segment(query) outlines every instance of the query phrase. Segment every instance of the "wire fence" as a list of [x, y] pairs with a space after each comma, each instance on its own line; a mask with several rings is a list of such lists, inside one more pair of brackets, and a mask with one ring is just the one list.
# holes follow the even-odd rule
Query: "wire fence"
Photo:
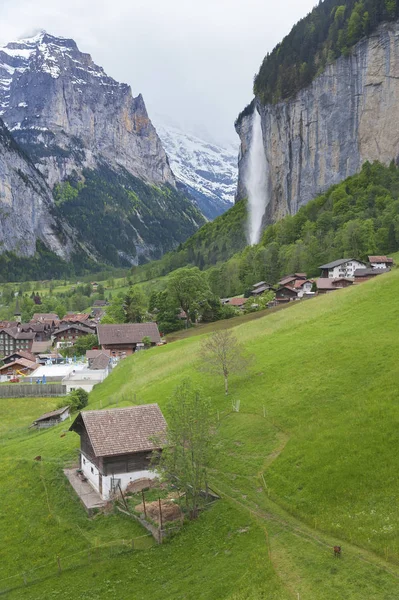
[[92, 546], [75, 553], [67, 555], [54, 555], [53, 558], [46, 563], [39, 565], [0, 580], [0, 596], [7, 594], [12, 591], [18, 589], [41, 582], [59, 575], [63, 572], [69, 571], [106, 561], [119, 556], [144, 550], [152, 546], [152, 535], [149, 533], [138, 537], [127, 540], [121, 539], [103, 544]]

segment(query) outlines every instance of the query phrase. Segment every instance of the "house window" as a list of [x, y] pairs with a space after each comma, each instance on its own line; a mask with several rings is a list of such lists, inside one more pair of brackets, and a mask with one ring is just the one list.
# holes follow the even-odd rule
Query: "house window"
[[83, 458], [83, 464], [86, 464], [86, 460], [87, 459]]
[[91, 469], [91, 473], [94, 474], [94, 470], [92, 466]]

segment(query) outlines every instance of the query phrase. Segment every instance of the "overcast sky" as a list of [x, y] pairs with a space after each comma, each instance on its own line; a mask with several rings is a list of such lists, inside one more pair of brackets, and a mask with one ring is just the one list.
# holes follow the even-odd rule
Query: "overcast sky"
[[130, 83], [134, 95], [143, 94], [150, 116], [157, 114], [195, 133], [204, 135], [216, 141], [235, 140], [234, 121], [238, 113], [251, 101], [253, 78], [266, 54], [288, 33], [294, 23], [309, 12], [317, 0], [53, 0], [0, 0], [0, 44], [33, 34], [42, 28], [51, 34], [74, 38], [81, 50], [90, 53], [96, 63], [101, 65], [109, 75], [120, 81]]

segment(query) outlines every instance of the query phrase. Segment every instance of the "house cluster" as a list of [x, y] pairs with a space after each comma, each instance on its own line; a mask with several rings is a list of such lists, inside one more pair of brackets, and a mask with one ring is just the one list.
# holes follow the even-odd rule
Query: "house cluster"
[[[98, 325], [85, 314], [69, 314], [61, 320], [54, 314], [35, 314], [30, 323], [24, 325], [17, 321], [0, 324], [0, 358], [4, 364], [0, 368], [0, 381], [14, 381], [21, 377], [32, 377], [35, 381], [62, 382], [67, 388], [67, 392], [80, 387], [88, 391], [107, 376], [110, 368], [114, 362], [144, 348], [145, 342], [153, 346], [161, 343], [159, 331], [156, 323], [105, 325]], [[59, 349], [66, 346], [73, 346], [80, 337], [95, 333], [98, 337], [98, 348], [88, 351], [84, 361], [78, 364], [66, 361], [59, 355]]]
[[[356, 284], [364, 282], [381, 274], [389, 272], [393, 264], [393, 259], [385, 256], [368, 256], [368, 263], [352, 258], [345, 258], [320, 266], [320, 277], [314, 280], [307, 277], [306, 273], [296, 273], [285, 276], [274, 286], [262, 281], [252, 285], [251, 296], [256, 304], [256, 298], [269, 291], [273, 291], [275, 295], [275, 300], [269, 303], [269, 307], [283, 304], [300, 299], [310, 299], [316, 295], [331, 292]], [[243, 310], [249, 299], [244, 297], [236, 297], [223, 299], [221, 303], [230, 305]]]

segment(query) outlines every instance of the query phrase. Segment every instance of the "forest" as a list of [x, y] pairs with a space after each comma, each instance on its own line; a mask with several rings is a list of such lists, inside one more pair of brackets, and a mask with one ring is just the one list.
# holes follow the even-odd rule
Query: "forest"
[[394, 0], [329, 0], [323, 0], [308, 15], [297, 23], [286, 37], [264, 59], [260, 69], [254, 80], [254, 94], [264, 103], [275, 103], [292, 97], [300, 90], [310, 84], [315, 77], [322, 73], [328, 63], [332, 62], [342, 55], [347, 56], [352, 48], [362, 37], [369, 35], [383, 22], [396, 20], [399, 15], [399, 2]]
[[[207, 280], [213, 293], [220, 297], [227, 297], [244, 293], [257, 281], [265, 280], [271, 284], [276, 283], [283, 275], [295, 272], [305, 272], [310, 276], [318, 276], [320, 264], [346, 256], [365, 260], [369, 254], [384, 254], [399, 251], [399, 169], [393, 162], [387, 167], [377, 162], [364, 164], [360, 173], [353, 176], [336, 185], [301, 208], [295, 216], [290, 215], [265, 228], [260, 244], [245, 247], [245, 202], [240, 202], [232, 209], [199, 231], [178, 250], [165, 256], [161, 260], [133, 269], [131, 278], [134, 283], [160, 277], [177, 268], [190, 264], [206, 271]], [[233, 251], [235, 242], [243, 248], [239, 253]], [[226, 260], [225, 255], [230, 249], [230, 257]], [[237, 230], [241, 226], [241, 232], [237, 237]]]

